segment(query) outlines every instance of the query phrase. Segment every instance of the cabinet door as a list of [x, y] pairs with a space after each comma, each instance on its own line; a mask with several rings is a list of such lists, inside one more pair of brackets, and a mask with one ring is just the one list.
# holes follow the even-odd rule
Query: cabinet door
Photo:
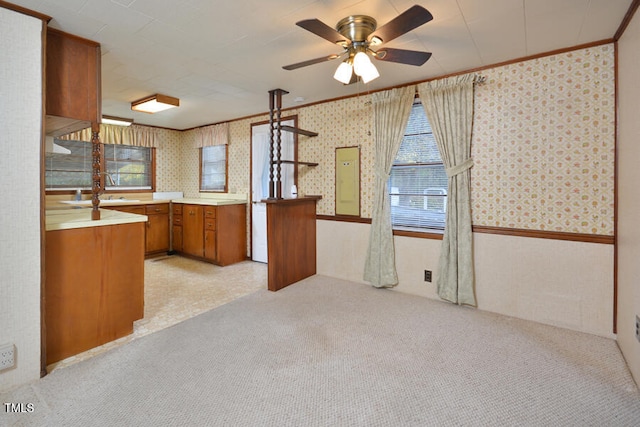
[[206, 229], [205, 232], [204, 255], [206, 259], [214, 262], [216, 261], [216, 230]]
[[100, 72], [101, 62], [100, 45], [95, 42], [77, 37], [54, 29], [49, 28], [47, 32], [46, 67], [47, 74], [46, 79], [46, 114], [56, 116], [88, 122], [98, 122], [101, 110], [100, 87]]
[[174, 251], [183, 252], [183, 231], [182, 226], [183, 222], [182, 209], [182, 205], [178, 205], [179, 209], [176, 208], [176, 205], [173, 206], [173, 215], [172, 238], [172, 248]]
[[148, 215], [146, 241], [146, 253], [153, 253], [157, 252], [168, 251], [169, 247], [169, 214], [155, 214], [153, 215]]
[[169, 250], [169, 232], [170, 228], [169, 219], [169, 204], [153, 204], [145, 206], [145, 214], [147, 215], [146, 242], [146, 253], [149, 254], [160, 252], [165, 252]]
[[172, 232], [173, 232], [172, 248], [174, 251], [183, 252], [183, 230], [181, 224], [180, 226], [174, 225], [173, 228]]
[[203, 207], [199, 205], [184, 205], [183, 208], [183, 252], [195, 256], [200, 257], [204, 257], [204, 222]]

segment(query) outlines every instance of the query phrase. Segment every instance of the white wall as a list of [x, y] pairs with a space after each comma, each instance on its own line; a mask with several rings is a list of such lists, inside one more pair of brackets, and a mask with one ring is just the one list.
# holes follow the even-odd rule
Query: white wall
[[40, 373], [40, 214], [40, 162], [42, 107], [42, 21], [0, 7], [0, 119], [1, 123], [0, 144], [3, 150], [0, 160], [0, 179], [3, 189], [3, 202], [0, 207], [0, 344], [13, 343], [17, 349], [17, 363], [15, 368], [0, 372], [0, 392], [38, 378]]
[[618, 308], [617, 321], [618, 343], [637, 383], [640, 384], [640, 343], [635, 337], [635, 318], [640, 315], [640, 223], [640, 147], [640, 86], [638, 82], [640, 67], [640, 17], [637, 13], [619, 41], [618, 91], [619, 95], [618, 150], [618, 236]]
[[[613, 309], [613, 245], [474, 233], [474, 256], [476, 276], [476, 292], [479, 309], [607, 337], [612, 337]], [[362, 282], [370, 226], [366, 224], [319, 220], [317, 224], [317, 273], [323, 275]], [[397, 236], [394, 237], [399, 284], [393, 290], [438, 299], [435, 283], [441, 241]], [[424, 282], [424, 269], [433, 271], [435, 280], [431, 283]]]

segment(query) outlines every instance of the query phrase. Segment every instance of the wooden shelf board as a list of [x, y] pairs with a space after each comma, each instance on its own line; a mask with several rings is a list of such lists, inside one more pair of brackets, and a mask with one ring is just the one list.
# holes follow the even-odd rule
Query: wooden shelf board
[[318, 136], [318, 133], [301, 129], [291, 126], [286, 125], [282, 125], [281, 128], [282, 130], [289, 131], [294, 133], [301, 134], [306, 136], [313, 137]]
[[273, 164], [279, 164], [277, 163], [284, 164], [294, 164], [310, 166], [318, 166], [318, 163], [310, 162], [299, 161], [283, 160], [278, 161], [274, 161]]

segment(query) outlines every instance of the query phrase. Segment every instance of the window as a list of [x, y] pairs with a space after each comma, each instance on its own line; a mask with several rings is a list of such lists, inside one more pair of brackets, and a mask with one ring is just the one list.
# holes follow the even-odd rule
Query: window
[[200, 191], [221, 192], [226, 192], [227, 188], [227, 144], [202, 147], [201, 152], [201, 168]]
[[[152, 148], [124, 145], [103, 144], [103, 170], [112, 178], [113, 182], [108, 178], [104, 181], [107, 190], [153, 190], [154, 157]], [[92, 189], [92, 146], [91, 142], [55, 139], [55, 143], [71, 151], [71, 154], [64, 154], [46, 153], [45, 164], [45, 185], [47, 190]]]
[[447, 176], [430, 126], [421, 104], [418, 99], [414, 104], [410, 115], [404, 137], [393, 164], [388, 186], [391, 202], [391, 217], [393, 228], [417, 228], [444, 229], [445, 221], [447, 194]]

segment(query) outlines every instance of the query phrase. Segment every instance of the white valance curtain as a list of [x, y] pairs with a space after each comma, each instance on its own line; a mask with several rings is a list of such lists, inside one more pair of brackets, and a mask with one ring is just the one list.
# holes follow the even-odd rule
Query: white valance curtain
[[410, 86], [374, 93], [372, 99], [374, 114], [375, 176], [374, 200], [368, 250], [365, 264], [364, 279], [376, 287], [394, 287], [398, 282], [395, 264], [395, 255], [390, 210], [390, 200], [387, 187], [392, 165], [403, 138], [415, 95], [415, 86]]
[[[140, 146], [143, 147], [159, 147], [158, 129], [150, 127], [133, 124], [130, 126], [122, 126], [106, 124], [100, 124], [100, 141], [107, 144]], [[92, 137], [91, 128], [87, 128], [80, 131], [74, 132], [60, 137], [59, 139], [68, 140], [73, 140], [91, 142]]]
[[437, 284], [438, 295], [443, 299], [454, 303], [476, 306], [474, 286], [471, 207], [470, 168], [474, 165], [471, 156], [471, 145], [474, 105], [474, 84], [478, 76], [471, 74], [422, 83], [418, 87], [419, 95], [429, 121], [448, 176], [447, 214], [438, 271]]
[[202, 127], [194, 129], [195, 138], [194, 139], [195, 148], [201, 148], [207, 146], [223, 145], [229, 143], [229, 122]]

